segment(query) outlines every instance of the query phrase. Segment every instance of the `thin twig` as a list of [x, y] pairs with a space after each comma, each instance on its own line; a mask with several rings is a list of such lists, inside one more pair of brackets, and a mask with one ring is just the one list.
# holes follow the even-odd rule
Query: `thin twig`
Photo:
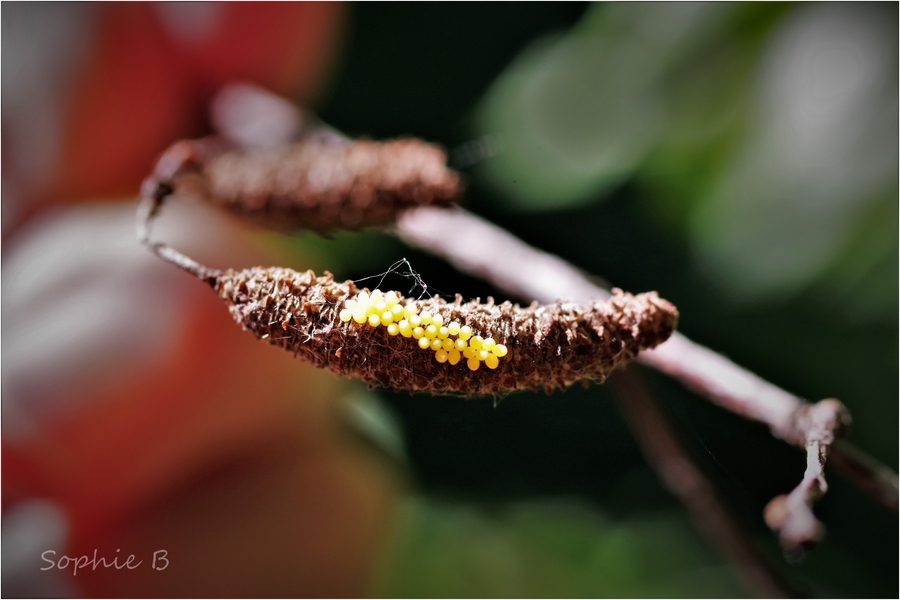
[[139, 204], [137, 215], [136, 228], [139, 241], [160, 258], [177, 266], [201, 279], [208, 282], [214, 280], [222, 272], [207, 267], [180, 253], [163, 243], [159, 242], [152, 242], [150, 238], [153, 220], [158, 213], [168, 192], [164, 189], [145, 196]]
[[741, 528], [718, 498], [714, 487], [694, 464], [675, 434], [655, 401], [645, 389], [636, 373], [626, 370], [617, 372], [609, 381], [617, 391], [618, 406], [626, 418], [646, 457], [665, 485], [685, 506], [692, 520], [704, 535], [721, 550], [745, 585], [759, 597], [796, 597], [795, 593], [769, 565], [747, 538]]
[[[637, 359], [681, 381], [685, 386], [730, 411], [767, 424], [775, 435], [824, 459], [830, 449], [838, 459], [833, 464], [886, 506], [896, 511], [898, 492], [896, 474], [845, 442], [832, 446], [834, 440], [849, 424], [849, 415], [840, 403], [831, 400], [816, 404], [811, 404], [761, 378], [724, 357], [676, 332], [669, 340], [654, 350], [642, 353]], [[443, 257], [460, 270], [480, 277], [515, 297], [551, 302], [560, 298], [583, 301], [591, 297], [602, 297], [608, 292], [590, 281], [582, 272], [558, 257], [547, 255], [529, 246], [503, 229], [459, 208], [444, 209], [420, 208], [399, 215], [395, 228], [396, 234], [407, 243]], [[806, 530], [809, 539], [800, 540], [798, 536], [783, 535], [785, 546], [809, 545], [821, 537], [821, 529], [791, 524], [809, 522], [808, 503], [816, 498], [814, 488], [801, 483], [804, 492], [796, 494], [804, 501], [787, 503], [779, 531]], [[825, 439], [813, 424], [822, 422], [820, 414], [829, 414], [832, 434]], [[814, 479], [824, 482], [819, 471]], [[442, 235], [453, 230], [454, 236]]]

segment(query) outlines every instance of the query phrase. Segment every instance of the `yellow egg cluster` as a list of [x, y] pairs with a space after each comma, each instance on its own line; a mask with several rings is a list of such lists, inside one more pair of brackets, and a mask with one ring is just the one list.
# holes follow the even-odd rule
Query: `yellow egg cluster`
[[442, 316], [425, 310], [420, 313], [413, 301], [404, 306], [400, 304], [400, 295], [393, 291], [383, 293], [377, 289], [370, 294], [362, 292], [354, 299], [346, 300], [339, 316], [342, 322], [353, 321], [360, 325], [367, 324], [372, 327], [385, 326], [389, 335], [415, 339], [421, 349], [434, 351], [436, 360], [441, 363], [448, 362], [454, 366], [465, 357], [467, 366], [475, 372], [483, 362], [490, 370], [499, 367], [499, 360], [508, 354], [508, 349], [502, 344], [497, 344], [493, 338], [474, 335], [472, 329], [455, 321], [445, 324]]

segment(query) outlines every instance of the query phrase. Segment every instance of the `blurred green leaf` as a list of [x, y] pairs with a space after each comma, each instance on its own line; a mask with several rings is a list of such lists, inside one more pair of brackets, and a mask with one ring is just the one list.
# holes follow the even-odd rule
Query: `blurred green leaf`
[[624, 3], [594, 6], [574, 30], [564, 36], [545, 38], [522, 54], [493, 85], [479, 110], [479, 126], [482, 131], [497, 136], [501, 143], [501, 154], [485, 163], [480, 173], [486, 181], [519, 207], [529, 209], [558, 208], [591, 199], [630, 176], [659, 139], [667, 120], [665, 77], [678, 60], [712, 34], [732, 8], [725, 4], [656, 4]]
[[[710, 193], [693, 211], [690, 232], [699, 265], [718, 286], [738, 301], [788, 297], [817, 280], [850, 244], [856, 224], [889, 189], [896, 198], [898, 151], [897, 30], [880, 7], [812, 4], [790, 14], [773, 35], [759, 70], [754, 93], [752, 132]], [[892, 243], [882, 243], [882, 251], [897, 255], [896, 226]], [[879, 261], [869, 248], [869, 260]]]
[[376, 593], [396, 597], [744, 597], [728, 569], [712, 556], [680, 515], [662, 514], [616, 522], [580, 505], [565, 502], [517, 503], [491, 514], [468, 505], [447, 505], [425, 498], [410, 500], [403, 509], [397, 541]]
[[408, 460], [402, 431], [396, 417], [391, 409], [387, 406], [376, 392], [366, 391], [364, 385], [360, 382], [355, 382], [353, 389], [345, 398], [344, 413], [348, 423], [355, 431], [380, 450], [401, 464], [407, 464]]

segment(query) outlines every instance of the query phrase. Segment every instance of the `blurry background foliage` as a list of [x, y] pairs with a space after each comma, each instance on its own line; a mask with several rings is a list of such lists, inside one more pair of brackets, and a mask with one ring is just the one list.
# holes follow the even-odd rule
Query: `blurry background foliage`
[[[897, 256], [898, 74], [897, 4], [561, 4], [521, 4], [362, 4], [354, 7], [346, 50], [330, 95], [317, 107], [324, 120], [351, 135], [379, 138], [415, 135], [443, 144], [469, 177], [468, 207], [526, 240], [630, 291], [657, 290], [680, 308], [682, 332], [802, 397], [842, 399], [854, 414], [853, 440], [896, 469], [898, 451]], [[499, 401], [360, 391], [357, 420], [412, 470], [423, 494], [407, 506], [394, 557], [381, 578], [384, 594], [420, 596], [729, 596], [742, 593], [722, 563], [689, 526], [678, 504], [656, 481], [603, 385], [550, 395], [521, 393]], [[774, 439], [764, 428], [721, 411], [653, 372], [639, 368], [691, 449], [756, 542], [799, 590], [815, 596], [895, 596], [898, 592], [897, 519], [832, 472], [829, 493], [816, 510], [830, 530], [826, 542], [798, 565], [786, 562], [760, 515], [767, 500], [796, 486], [805, 467], [802, 453]], [[296, 247], [308, 265], [354, 279], [378, 274], [404, 256], [434, 291], [505, 299], [501, 293], [379, 232], [268, 239]], [[406, 292], [412, 283], [397, 277], [386, 284]]]

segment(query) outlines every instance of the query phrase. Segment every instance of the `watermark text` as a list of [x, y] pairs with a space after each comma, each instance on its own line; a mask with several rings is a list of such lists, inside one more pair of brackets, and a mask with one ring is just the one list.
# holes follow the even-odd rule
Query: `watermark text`
[[[146, 561], [138, 558], [133, 554], [126, 556], [119, 554], [122, 549], [117, 549], [115, 555], [110, 558], [99, 556], [96, 548], [91, 558], [87, 555], [77, 556], [63, 555], [56, 559], [57, 552], [53, 550], [46, 550], [41, 555], [42, 560], [46, 562], [47, 566], [41, 567], [41, 572], [56, 568], [60, 570], [71, 570], [74, 577], [79, 571], [89, 568], [95, 571], [99, 568], [108, 569], [108, 568], [133, 570], [142, 566]], [[146, 568], [150, 568], [157, 571], [162, 571], [169, 567], [168, 550], [156, 550], [148, 560]]]

